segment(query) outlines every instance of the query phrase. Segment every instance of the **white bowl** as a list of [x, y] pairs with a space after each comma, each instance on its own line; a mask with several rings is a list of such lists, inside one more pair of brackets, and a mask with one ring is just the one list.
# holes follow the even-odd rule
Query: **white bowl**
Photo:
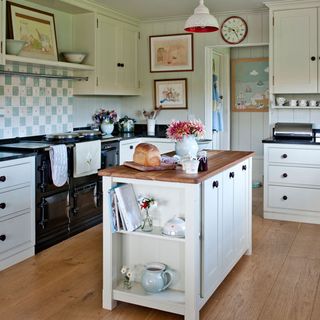
[[22, 40], [6, 39], [6, 53], [12, 55], [18, 55], [23, 48], [26, 43], [27, 42]]
[[78, 64], [82, 63], [85, 58], [88, 55], [84, 53], [68, 52], [62, 52], [61, 54], [66, 62], [73, 63], [78, 63]]
[[182, 218], [176, 217], [174, 217], [166, 222], [162, 230], [162, 234], [169, 236], [181, 238], [184, 238], [185, 236], [185, 222]]

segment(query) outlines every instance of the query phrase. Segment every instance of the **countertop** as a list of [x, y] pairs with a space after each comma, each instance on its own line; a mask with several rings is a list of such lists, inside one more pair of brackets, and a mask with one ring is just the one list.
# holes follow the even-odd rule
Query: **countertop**
[[0, 152], [0, 161], [14, 160], [15, 159], [28, 157], [36, 155], [35, 153], [22, 153], [4, 152]]
[[282, 144], [294, 144], [313, 145], [320, 145], [320, 140], [319, 142], [314, 140], [314, 138], [310, 140], [300, 139], [278, 139], [271, 137], [263, 140], [262, 141], [263, 143], [267, 143]]
[[176, 170], [153, 171], [143, 172], [127, 167], [123, 165], [100, 170], [98, 174], [101, 176], [106, 176], [126, 178], [148, 180], [172, 182], [185, 183], [198, 184], [211, 177], [244, 160], [253, 156], [255, 152], [247, 151], [224, 151], [208, 150], [208, 171], [202, 172], [195, 174], [186, 174], [178, 165]]

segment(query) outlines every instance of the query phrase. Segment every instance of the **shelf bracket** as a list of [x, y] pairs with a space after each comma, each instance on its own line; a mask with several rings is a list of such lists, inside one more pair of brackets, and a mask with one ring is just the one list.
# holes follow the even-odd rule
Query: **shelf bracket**
[[5, 70], [0, 70], [0, 74], [14, 75], [19, 76], [31, 77], [44, 78], [56, 79], [71, 80], [84, 81], [88, 81], [88, 77], [67, 76], [61, 75], [40, 74], [36, 73], [22, 72]]

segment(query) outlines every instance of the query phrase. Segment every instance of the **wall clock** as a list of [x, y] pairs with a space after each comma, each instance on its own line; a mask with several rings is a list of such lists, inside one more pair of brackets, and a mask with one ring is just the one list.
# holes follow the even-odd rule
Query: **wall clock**
[[220, 30], [221, 35], [224, 41], [230, 44], [237, 44], [241, 42], [246, 38], [248, 31], [248, 27], [246, 21], [240, 17], [236, 16], [231, 16], [226, 19], [222, 24]]

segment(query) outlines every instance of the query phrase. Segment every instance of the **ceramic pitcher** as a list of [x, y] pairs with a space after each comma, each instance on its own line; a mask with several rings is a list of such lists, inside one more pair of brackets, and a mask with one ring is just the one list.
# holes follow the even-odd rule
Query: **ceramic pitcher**
[[166, 289], [172, 284], [173, 278], [173, 272], [170, 270], [166, 269], [166, 265], [162, 263], [150, 263], [146, 265], [142, 275], [141, 284], [145, 291], [148, 292], [153, 293], [157, 293], [162, 291]]

